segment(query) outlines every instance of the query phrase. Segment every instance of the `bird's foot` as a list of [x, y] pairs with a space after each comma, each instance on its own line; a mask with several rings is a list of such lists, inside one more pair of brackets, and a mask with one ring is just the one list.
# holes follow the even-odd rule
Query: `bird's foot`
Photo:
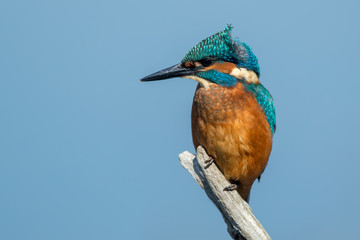
[[223, 191], [233, 191], [237, 189], [238, 187], [238, 185], [234, 183], [232, 184], [231, 184], [223, 189]]
[[205, 169], [212, 165], [214, 162], [214, 158], [210, 156], [209, 157], [209, 158], [203, 162], [206, 164]]

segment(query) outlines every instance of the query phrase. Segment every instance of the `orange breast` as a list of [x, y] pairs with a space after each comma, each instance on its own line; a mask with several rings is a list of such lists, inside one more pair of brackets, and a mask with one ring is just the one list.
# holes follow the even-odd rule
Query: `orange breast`
[[270, 127], [260, 106], [252, 95], [244, 89], [243, 83], [238, 83], [235, 87], [231, 88], [222, 87], [212, 83], [208, 89], [198, 85], [194, 97], [192, 111], [192, 129], [193, 141], [195, 148], [200, 145], [204, 147], [209, 155], [213, 157], [220, 170], [229, 181], [236, 181], [239, 186], [238, 191], [244, 199], [248, 196], [252, 184], [257, 177], [259, 177], [266, 167], [272, 146], [272, 136]]

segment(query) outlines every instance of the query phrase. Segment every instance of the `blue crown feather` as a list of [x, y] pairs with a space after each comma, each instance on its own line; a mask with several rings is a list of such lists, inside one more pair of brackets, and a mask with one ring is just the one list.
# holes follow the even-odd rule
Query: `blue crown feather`
[[253, 53], [250, 47], [245, 43], [238, 40], [233, 40], [231, 36], [232, 25], [227, 25], [225, 29], [203, 40], [191, 49], [190, 50], [181, 61], [182, 63], [189, 62], [193, 62], [201, 60], [205, 58], [210, 58], [219, 61], [224, 61], [231, 62], [235, 63], [238, 67], [243, 67], [254, 71], [258, 76], [260, 73], [260, 71], [257, 58]]
[[203, 40], [191, 49], [185, 56], [182, 61], [183, 62], [193, 61], [197, 61], [202, 59], [206, 57], [210, 57], [215, 58], [226, 60], [231, 60], [233, 53], [232, 47], [231, 30], [232, 29], [231, 25], [227, 25], [225, 30], [221, 31]]

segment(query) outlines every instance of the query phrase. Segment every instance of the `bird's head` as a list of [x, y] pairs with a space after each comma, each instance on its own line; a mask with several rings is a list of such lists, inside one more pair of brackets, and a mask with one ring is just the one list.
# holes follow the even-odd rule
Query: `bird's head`
[[210, 83], [213, 83], [227, 87], [235, 86], [237, 82], [242, 81], [258, 84], [260, 72], [258, 62], [256, 57], [248, 45], [245, 43], [232, 39], [231, 34], [232, 27], [228, 24], [225, 29], [205, 39], [192, 48], [185, 56], [180, 63], [171, 67], [162, 70], [141, 79], [141, 81], [151, 81], [160, 80], [178, 77], [193, 79], [197, 81], [204, 86], [208, 87]]

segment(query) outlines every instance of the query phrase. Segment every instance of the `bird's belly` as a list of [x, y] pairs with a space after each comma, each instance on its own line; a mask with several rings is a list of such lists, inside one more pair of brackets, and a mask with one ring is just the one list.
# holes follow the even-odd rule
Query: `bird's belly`
[[193, 140], [195, 148], [200, 145], [204, 147], [209, 155], [213, 157], [220, 170], [228, 180], [237, 181], [244, 185], [251, 185], [257, 177], [259, 177], [265, 168], [271, 151], [272, 141], [271, 131], [265, 115], [256, 101], [249, 93], [244, 90], [240, 83], [236, 87], [229, 89], [215, 85], [208, 89], [203, 88], [198, 86], [194, 98], [192, 110], [192, 128]]

